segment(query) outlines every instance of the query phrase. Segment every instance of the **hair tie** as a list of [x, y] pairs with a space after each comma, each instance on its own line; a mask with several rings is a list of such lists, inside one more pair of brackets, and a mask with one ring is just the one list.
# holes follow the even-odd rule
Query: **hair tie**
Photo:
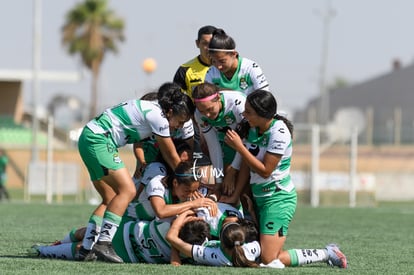
[[216, 96], [217, 98], [218, 93], [215, 93], [211, 95], [203, 98], [194, 98], [194, 102], [204, 102], [209, 101], [215, 98]]
[[241, 245], [240, 241], [235, 241], [234, 244], [234, 246], [240, 246]]
[[235, 52], [235, 49], [224, 49], [212, 48], [208, 48], [208, 51], [223, 52]]

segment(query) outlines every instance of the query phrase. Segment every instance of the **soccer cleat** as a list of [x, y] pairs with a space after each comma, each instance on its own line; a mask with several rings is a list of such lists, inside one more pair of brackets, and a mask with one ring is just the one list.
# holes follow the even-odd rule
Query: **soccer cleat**
[[31, 246], [27, 251], [28, 256], [31, 257], [40, 257], [40, 245], [38, 244], [34, 244], [36, 245]]
[[328, 265], [332, 266], [332, 267], [336, 266], [340, 268], [347, 268], [347, 260], [345, 255], [340, 251], [339, 247], [335, 244], [330, 244], [325, 247], [327, 249], [328, 255], [328, 259], [327, 261]]
[[112, 246], [112, 243], [107, 241], [98, 241], [94, 246], [93, 248], [93, 252], [97, 255], [98, 259], [103, 261], [115, 263], [123, 263], [123, 260], [117, 255]]
[[82, 246], [81, 246], [76, 256], [75, 255], [75, 260], [78, 261], [86, 261], [84, 262], [92, 261], [96, 261], [97, 257], [93, 251], [86, 249]]

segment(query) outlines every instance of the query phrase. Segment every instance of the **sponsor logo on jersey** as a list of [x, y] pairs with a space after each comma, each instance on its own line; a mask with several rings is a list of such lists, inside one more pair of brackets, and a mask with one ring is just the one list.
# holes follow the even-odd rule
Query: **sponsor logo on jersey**
[[196, 79], [192, 79], [191, 78], [190, 83], [197, 83], [202, 82], [202, 79], [200, 78], [194, 78]]
[[229, 117], [231, 116], [226, 115], [224, 118], [225, 121], [227, 125], [233, 124], [234, 121], [233, 118]]
[[153, 187], [151, 191], [153, 192], [158, 191], [162, 191], [163, 193], [164, 189], [161, 187], [154, 187], [154, 189]]
[[270, 230], [273, 230], [274, 228], [274, 222], [269, 222], [265, 224], [265, 227]]
[[260, 149], [257, 145], [253, 144], [250, 144], [249, 148], [248, 149], [251, 154], [255, 156], [257, 156], [259, 154], [260, 150]]

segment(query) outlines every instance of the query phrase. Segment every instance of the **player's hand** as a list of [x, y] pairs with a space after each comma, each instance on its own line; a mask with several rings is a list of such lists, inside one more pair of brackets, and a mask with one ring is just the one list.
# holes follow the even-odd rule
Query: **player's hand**
[[226, 133], [224, 140], [226, 144], [237, 151], [238, 151], [238, 148], [240, 148], [244, 146], [242, 140], [235, 130], [228, 130]]

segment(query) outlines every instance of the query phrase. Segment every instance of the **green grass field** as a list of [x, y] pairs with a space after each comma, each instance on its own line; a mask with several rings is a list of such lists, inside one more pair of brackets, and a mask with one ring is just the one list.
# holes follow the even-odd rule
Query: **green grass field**
[[74, 262], [61, 260], [30, 258], [26, 256], [26, 251], [33, 243], [49, 243], [62, 238], [72, 227], [84, 226], [94, 206], [83, 204], [57, 204], [49, 205], [38, 203], [29, 204], [14, 202], [6, 203], [0, 201], [0, 274], [125, 274], [129, 273], [146, 274], [235, 274], [340, 274], [414, 274], [414, 203], [393, 203], [381, 204], [374, 208], [359, 208], [331, 207], [313, 208], [300, 206], [290, 227], [285, 249], [294, 248], [320, 248], [331, 242], [338, 243], [343, 251], [347, 255], [349, 266], [347, 270], [329, 267], [324, 264], [317, 264], [300, 267], [288, 268], [282, 270], [225, 268], [194, 266], [189, 265], [177, 267], [166, 265], [134, 264], [113, 264], [97, 262], [93, 263]]

